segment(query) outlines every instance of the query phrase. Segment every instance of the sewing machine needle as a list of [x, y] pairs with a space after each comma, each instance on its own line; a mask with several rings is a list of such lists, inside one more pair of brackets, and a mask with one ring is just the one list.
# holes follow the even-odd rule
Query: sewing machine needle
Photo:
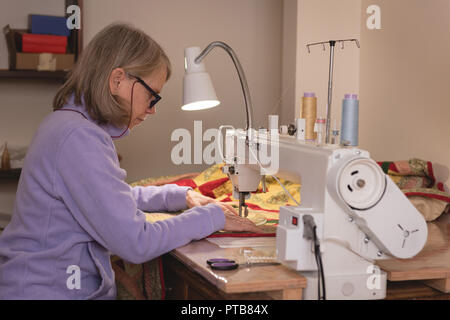
[[[245, 211], [247, 211], [247, 207], [245, 203], [245, 194], [241, 192], [239, 194], [239, 216], [242, 217], [246, 217], [248, 213]], [[244, 216], [242, 213], [242, 209], [244, 206]]]

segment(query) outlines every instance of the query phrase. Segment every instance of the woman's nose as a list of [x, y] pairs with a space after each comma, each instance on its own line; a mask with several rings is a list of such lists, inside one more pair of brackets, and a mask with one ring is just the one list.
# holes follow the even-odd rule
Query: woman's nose
[[156, 107], [153, 107], [148, 109], [145, 111], [149, 114], [154, 114], [156, 111]]

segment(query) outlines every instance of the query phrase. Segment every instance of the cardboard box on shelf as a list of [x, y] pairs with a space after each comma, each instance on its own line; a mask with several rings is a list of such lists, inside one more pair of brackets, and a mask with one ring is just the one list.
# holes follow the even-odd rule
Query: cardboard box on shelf
[[9, 70], [27, 70], [50, 71], [67, 71], [73, 68], [75, 61], [75, 55], [70, 53], [64, 54], [38, 53], [25, 53], [21, 52], [21, 40], [22, 34], [28, 32], [25, 30], [11, 29], [8, 25], [3, 28], [7, 43], [9, 56]]

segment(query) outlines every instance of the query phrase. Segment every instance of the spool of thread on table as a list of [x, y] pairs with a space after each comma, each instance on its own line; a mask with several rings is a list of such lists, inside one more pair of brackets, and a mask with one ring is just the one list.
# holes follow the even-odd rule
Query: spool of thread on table
[[314, 131], [316, 132], [317, 136], [316, 142], [318, 145], [322, 145], [325, 144], [326, 125], [326, 119], [324, 118], [318, 118], [316, 121]]
[[345, 94], [342, 105], [341, 133], [341, 138], [340, 142], [344, 145], [357, 146], [358, 144], [359, 118], [359, 101], [356, 94]]
[[305, 118], [305, 140], [314, 141], [316, 138], [316, 133], [314, 132], [314, 128], [317, 116], [317, 97], [315, 97], [315, 93], [311, 92], [305, 92], [302, 98], [302, 107], [301, 111], [300, 118]]

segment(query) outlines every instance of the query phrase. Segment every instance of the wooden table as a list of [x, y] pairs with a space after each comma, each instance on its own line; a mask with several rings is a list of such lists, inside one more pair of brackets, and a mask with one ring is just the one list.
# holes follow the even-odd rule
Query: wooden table
[[[416, 293], [416, 296], [425, 298], [434, 297], [438, 299], [450, 299], [450, 214], [444, 214], [435, 221], [427, 223], [428, 227], [428, 237], [425, 245], [421, 252], [411, 259], [398, 259], [380, 260], [376, 263], [386, 272], [391, 287], [396, 289], [399, 293], [400, 298], [406, 296], [405, 288], [409, 287], [411, 291]], [[414, 298], [413, 295], [408, 298]]]
[[[167, 292], [166, 299], [192, 299], [196, 300], [209, 299], [302, 299], [302, 290], [307, 286], [307, 281], [301, 274], [282, 265], [274, 266], [256, 266], [248, 268], [242, 267], [232, 271], [214, 271], [207, 266], [206, 260], [216, 257], [229, 258], [242, 262], [244, 248], [221, 248], [205, 240], [200, 240], [177, 249], [164, 256], [164, 270]], [[450, 267], [450, 249], [449, 240], [450, 228], [449, 216], [429, 224], [429, 231], [428, 240], [423, 250], [415, 258], [403, 260], [397, 259], [381, 260], [376, 263], [388, 273], [388, 279], [386, 299], [450, 299], [449, 289]]]
[[240, 267], [234, 270], [226, 271], [212, 270], [205, 262], [211, 258], [230, 258], [239, 263], [244, 263], [244, 250], [252, 250], [264, 253], [265, 248], [221, 248], [216, 245], [205, 240], [193, 242], [175, 250], [163, 257], [164, 267], [164, 275], [167, 291], [166, 299], [262, 299], [268, 299], [297, 300], [302, 298], [302, 291], [306, 286], [306, 278], [294, 271], [282, 265]]

